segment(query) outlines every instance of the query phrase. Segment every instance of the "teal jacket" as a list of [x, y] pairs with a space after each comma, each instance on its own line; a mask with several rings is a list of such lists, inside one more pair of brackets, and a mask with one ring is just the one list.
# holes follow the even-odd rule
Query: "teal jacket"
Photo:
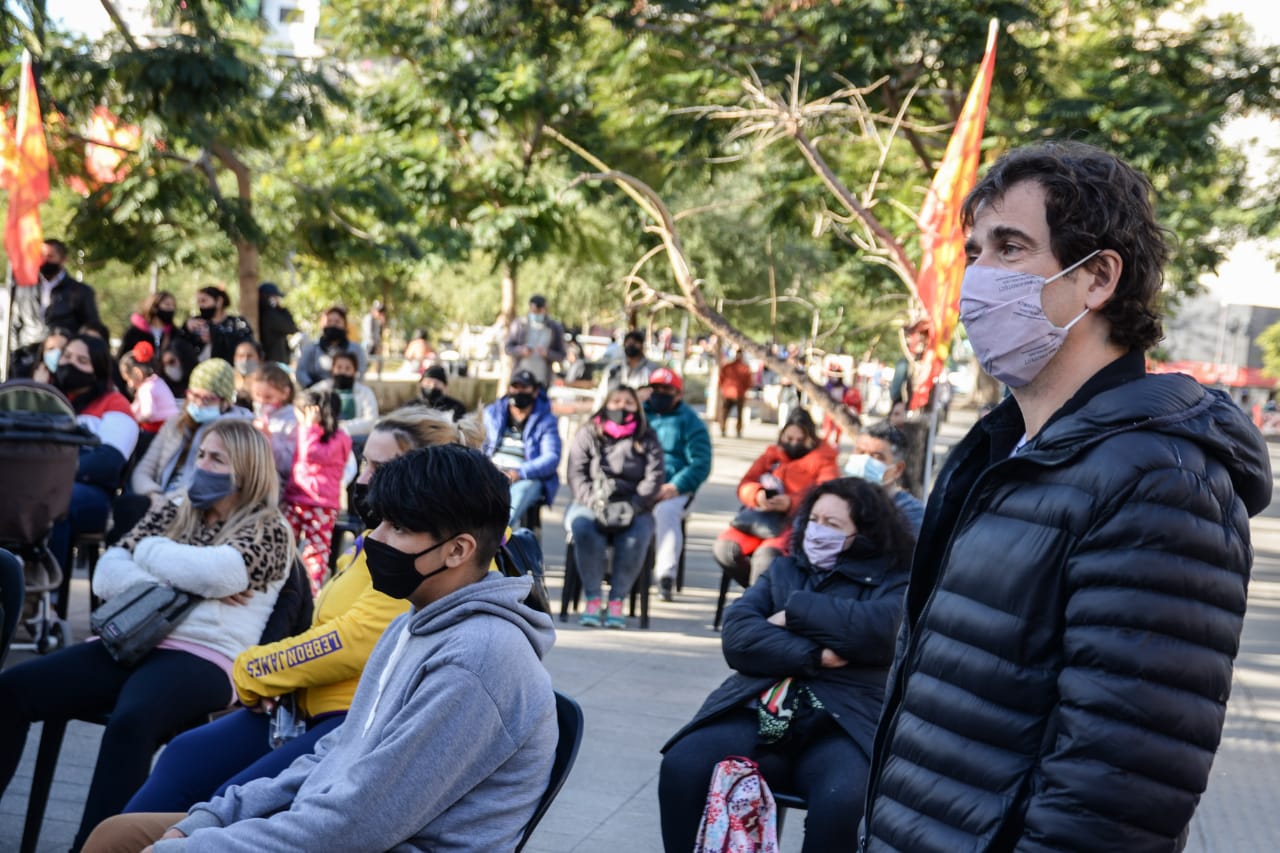
[[682, 401], [670, 413], [658, 414], [646, 403], [645, 412], [649, 424], [656, 434], [664, 452], [666, 481], [675, 485], [681, 495], [694, 493], [708, 477], [711, 469], [712, 451], [710, 435], [708, 429], [694, 410]]

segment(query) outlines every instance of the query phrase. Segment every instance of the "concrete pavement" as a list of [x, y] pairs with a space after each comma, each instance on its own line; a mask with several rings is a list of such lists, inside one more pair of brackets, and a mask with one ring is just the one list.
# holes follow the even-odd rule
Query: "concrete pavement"
[[[707, 694], [728, 674], [711, 624], [720, 575], [710, 556], [710, 546], [738, 506], [733, 494], [740, 474], [776, 434], [775, 426], [751, 423], [745, 439], [715, 440], [716, 458], [711, 479], [699, 493], [690, 522], [686, 587], [670, 605], [653, 596], [651, 630], [615, 632], [557, 623], [559, 637], [546, 662], [558, 689], [578, 699], [586, 715], [586, 733], [578, 761], [567, 783], [527, 848], [532, 853], [608, 850], [612, 853], [651, 853], [661, 850], [658, 822], [657, 781], [660, 745], [695, 712]], [[1208, 853], [1274, 850], [1280, 840], [1280, 812], [1271, 804], [1280, 785], [1280, 507], [1274, 506], [1253, 523], [1256, 558], [1247, 619], [1224, 736], [1208, 791], [1194, 821], [1189, 851]], [[66, 851], [71, 841], [96, 754], [99, 727], [73, 723], [69, 729], [39, 850]], [[39, 728], [34, 726], [20, 771], [0, 803], [0, 850], [17, 850]], [[558, 601], [564, 546], [561, 524], [564, 499], [544, 516], [544, 539], [552, 598]], [[87, 625], [85, 580], [77, 578], [73, 610], [77, 636], [83, 636]], [[950, 446], [966, 428], [970, 413], [953, 410], [953, 424], [943, 426], [938, 445]], [[783, 853], [799, 851], [804, 825], [799, 815], [787, 822]], [[1280, 469], [1280, 445], [1273, 445], [1273, 465]], [[26, 657], [15, 653], [9, 663]]]

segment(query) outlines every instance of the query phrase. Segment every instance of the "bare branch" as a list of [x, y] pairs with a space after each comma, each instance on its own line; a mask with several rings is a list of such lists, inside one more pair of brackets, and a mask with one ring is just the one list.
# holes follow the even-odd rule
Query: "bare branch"
[[140, 47], [130, 32], [126, 23], [116, 9], [112, 0], [100, 0], [100, 4], [109, 17], [112, 21], [114, 26], [121, 35], [130, 49], [136, 52], [140, 51]]
[[[816, 399], [823, 399], [826, 392], [805, 374], [794, 370], [793, 366], [775, 356], [770, 349], [757, 343], [735, 328], [723, 315], [708, 304], [702, 290], [702, 281], [692, 275], [690, 263], [677, 233], [675, 219], [661, 197], [643, 181], [629, 174], [611, 169], [600, 159], [548, 126], [545, 131], [552, 138], [564, 145], [600, 171], [592, 174], [578, 176], [573, 183], [589, 180], [612, 182], [637, 203], [655, 222], [648, 228], [660, 237], [675, 279], [684, 297], [676, 303], [672, 300], [674, 304], [681, 304], [721, 337], [760, 358], [773, 369], [794, 376], [793, 381]], [[858, 425], [842, 406], [831, 406], [831, 415], [841, 426], [852, 434], [857, 432]], [[657, 292], [635, 274], [627, 284], [637, 284], [655, 293]]]

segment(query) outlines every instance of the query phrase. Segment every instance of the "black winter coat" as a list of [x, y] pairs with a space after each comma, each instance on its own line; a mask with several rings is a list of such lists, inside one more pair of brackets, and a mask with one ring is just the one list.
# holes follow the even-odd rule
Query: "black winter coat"
[[903, 626], [871, 769], [862, 849], [872, 851], [1170, 851], [1180, 849], [1219, 742], [1245, 608], [1252, 557], [1248, 518], [1268, 505], [1273, 487], [1267, 448], [1253, 425], [1227, 397], [1181, 375], [1144, 375], [1140, 353], [1131, 353], [1102, 371], [1019, 453], [1009, 456], [1024, 427], [1014, 399], [978, 423], [951, 453], [931, 494], [916, 552]]
[[[831, 572], [818, 571], [801, 556], [781, 556], [725, 613], [721, 645], [728, 665], [736, 671], [710, 695], [693, 719], [663, 746], [663, 753], [688, 732], [755, 697], [784, 677], [795, 677], [810, 687], [834, 719], [868, 755], [882, 701], [908, 578], [906, 570], [890, 570], [883, 556], [860, 561], [842, 559]], [[820, 663], [822, 648], [829, 648], [849, 662], [844, 668], [823, 668]], [[786, 628], [770, 624], [767, 619], [780, 610], [786, 610]]]

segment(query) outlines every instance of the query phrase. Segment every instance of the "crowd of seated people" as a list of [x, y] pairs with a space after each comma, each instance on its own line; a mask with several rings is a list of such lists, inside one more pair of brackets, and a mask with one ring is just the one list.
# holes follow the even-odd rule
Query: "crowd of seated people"
[[[166, 850], [242, 837], [269, 846], [280, 832], [334, 838], [360, 823], [326, 824], [329, 793], [316, 788], [344, 762], [357, 761], [361, 780], [385, 770], [347, 719], [355, 710], [363, 733], [375, 722], [381, 737], [397, 737], [412, 706], [436, 707], [428, 696], [379, 711], [386, 678], [401, 678], [406, 653], [425, 662], [432, 629], [417, 613], [442, 601], [471, 612], [466, 600], [498, 598], [517, 624], [533, 671], [539, 711], [526, 719], [528, 696], [519, 700], [524, 742], [473, 757], [489, 779], [543, 777], [551, 714], [537, 662], [551, 629], [486, 575], [493, 545], [494, 510], [459, 498], [500, 489], [503, 530], [556, 501], [563, 463], [571, 495], [563, 520], [586, 599], [580, 624], [624, 629], [623, 604], [650, 557], [662, 596], [670, 601], [688, 504], [711, 470], [711, 441], [702, 417], [683, 400], [683, 378], [645, 358], [642, 333], [629, 333], [618, 371], [605, 371], [598, 408], [572, 436], [566, 457], [547, 384], [526, 369], [513, 372], [502, 395], [475, 413], [447, 394], [450, 371], [425, 361], [417, 399], [380, 418], [376, 395], [363, 381], [362, 349], [346, 336], [346, 312], [334, 306], [322, 314], [323, 332], [294, 365], [270, 359], [219, 287], [197, 292], [197, 312], [179, 324], [172, 293], [152, 294], [131, 318], [114, 361], [103, 332], [51, 330], [36, 349], [33, 375], [60, 390], [101, 444], [81, 457], [71, 512], [51, 540], [59, 559], [67, 562], [77, 534], [109, 529], [93, 593], [108, 602], [142, 579], [170, 584], [201, 599], [176, 629], [137, 664], [114, 662], [100, 643], [83, 643], [0, 673], [0, 690], [24, 697], [4, 707], [5, 739], [0, 744], [0, 783], [9, 784], [32, 721], [99, 716], [109, 721], [75, 843], [76, 850]], [[803, 547], [813, 505], [827, 527], [863, 529], [874, 501], [830, 485], [840, 470], [804, 408], [798, 408], [738, 488], [744, 505], [782, 518], [777, 530], [752, 542], [733, 530], [715, 548], [727, 571], [747, 587], [773, 564], [781, 566], [730, 609], [725, 638], [739, 637], [738, 623], [785, 582], [802, 588], [823, 571]], [[857, 451], [849, 464], [894, 495], [904, 444], [889, 432]], [[378, 828], [391, 842], [451, 836], [477, 817], [439, 802], [429, 819]], [[272, 635], [294, 561], [301, 561], [309, 581], [297, 593], [313, 600], [309, 626]], [[328, 548], [344, 504], [364, 529], [330, 575]], [[886, 542], [871, 556], [852, 533], [832, 565], [893, 564]], [[702, 716], [674, 741], [669, 765], [714, 726]], [[471, 447], [479, 453], [427, 464], [416, 451], [437, 446]], [[702, 800], [669, 811], [664, 793], [664, 822], [685, 833]], [[818, 669], [854, 662], [836, 646], [819, 649]], [[511, 727], [514, 693], [492, 710], [494, 724]], [[837, 727], [815, 726], [815, 742], [858, 737]], [[489, 829], [499, 850], [512, 840], [512, 823]], [[182, 694], [159, 714], [147, 713], [161, 692]], [[448, 475], [451, 488], [426, 488], [428, 470]], [[715, 749], [692, 749], [704, 777]], [[383, 468], [399, 471], [395, 486], [376, 488]], [[494, 615], [492, 600], [478, 609], [476, 629]], [[441, 745], [424, 732], [420, 748], [429, 755]], [[410, 483], [432, 493], [410, 497], [398, 490]], [[798, 668], [776, 673], [779, 679], [814, 674]], [[398, 634], [395, 620], [408, 609], [415, 611]], [[788, 632], [806, 637], [796, 616]], [[853, 665], [874, 669], [870, 653]]]

